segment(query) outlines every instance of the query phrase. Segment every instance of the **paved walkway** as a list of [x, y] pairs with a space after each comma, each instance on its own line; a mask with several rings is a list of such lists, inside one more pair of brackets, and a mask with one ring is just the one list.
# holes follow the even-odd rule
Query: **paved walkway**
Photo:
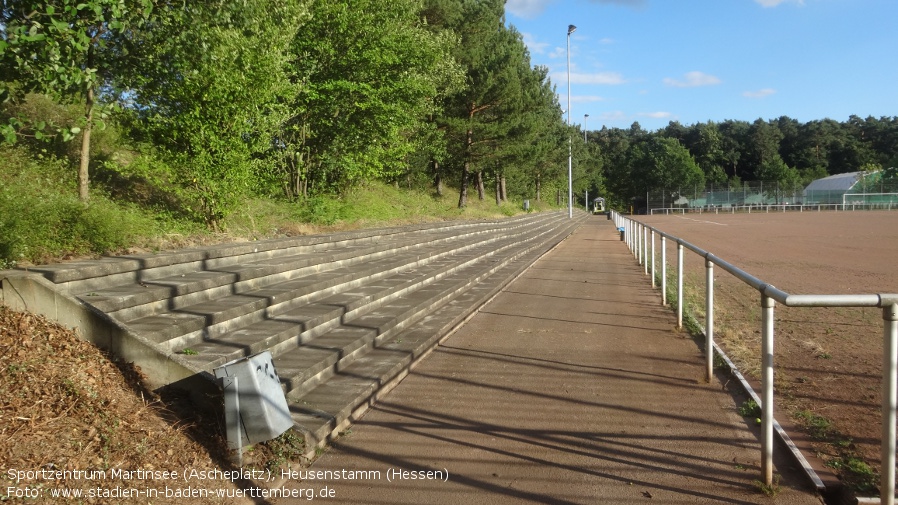
[[[605, 216], [590, 217], [572, 236], [532, 266], [423, 361], [310, 468], [324, 480], [292, 480], [288, 487], [315, 489], [317, 502], [361, 504], [510, 504], [530, 503], [577, 504], [612, 503], [820, 503], [802, 478], [784, 461], [776, 469], [784, 475], [775, 500], [763, 495], [752, 482], [760, 476], [760, 444], [736, 411], [734, 402], [718, 381], [703, 382], [703, 358], [696, 343], [675, 330], [675, 314], [660, 305], [660, 298]], [[410, 479], [429, 475], [446, 480]], [[307, 503], [305, 498], [277, 503]], [[405, 480], [392, 473], [406, 470]]]

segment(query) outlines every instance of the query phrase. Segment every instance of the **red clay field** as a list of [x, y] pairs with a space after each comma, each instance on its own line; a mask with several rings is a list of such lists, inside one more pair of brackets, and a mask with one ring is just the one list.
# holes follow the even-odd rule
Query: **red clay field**
[[[793, 423], [803, 429], [812, 454], [863, 491], [878, 483], [870, 468], [878, 474], [881, 433], [881, 373], [883, 328], [882, 311], [877, 308], [791, 308], [777, 305], [775, 313], [774, 353], [776, 400], [776, 418], [786, 426]], [[691, 243], [790, 294], [865, 294], [898, 293], [898, 211], [847, 212], [827, 212], [727, 214], [695, 214], [637, 217], [640, 221]], [[760, 365], [760, 294], [720, 268], [715, 268], [715, 337], [746, 375], [757, 378]], [[704, 260], [687, 250], [685, 254], [686, 301], [703, 309], [705, 286]], [[667, 241], [668, 274], [676, 269], [676, 245]], [[660, 238], [656, 238], [656, 269], [660, 272]]]

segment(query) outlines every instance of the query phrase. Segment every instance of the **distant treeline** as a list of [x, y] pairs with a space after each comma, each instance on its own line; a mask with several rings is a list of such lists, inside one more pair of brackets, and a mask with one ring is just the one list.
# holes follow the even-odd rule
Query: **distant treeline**
[[645, 132], [637, 122], [628, 129], [608, 128], [588, 133], [590, 142], [596, 142], [605, 167], [605, 182], [608, 190], [623, 201], [644, 196], [647, 192], [666, 188], [737, 185], [743, 182], [755, 181], [774, 182], [791, 187], [831, 175], [859, 171], [875, 171], [898, 166], [898, 117], [862, 118], [853, 115], [846, 121], [840, 122], [830, 119], [816, 120], [805, 123], [785, 116], [771, 120], [706, 122], [685, 126], [675, 121], [654, 132]]

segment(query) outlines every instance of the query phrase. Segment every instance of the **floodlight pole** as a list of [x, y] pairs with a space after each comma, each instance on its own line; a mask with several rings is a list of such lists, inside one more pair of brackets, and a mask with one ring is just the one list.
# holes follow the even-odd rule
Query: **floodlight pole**
[[[571, 94], [570, 71], [570, 35], [576, 30], [576, 26], [573, 25], [569, 25], [567, 33], [567, 83], [568, 89], [567, 122], [570, 129], [571, 121]], [[573, 211], [572, 172], [572, 141], [569, 130], [569, 148], [568, 171], [568, 202], [569, 218], [573, 218]]]

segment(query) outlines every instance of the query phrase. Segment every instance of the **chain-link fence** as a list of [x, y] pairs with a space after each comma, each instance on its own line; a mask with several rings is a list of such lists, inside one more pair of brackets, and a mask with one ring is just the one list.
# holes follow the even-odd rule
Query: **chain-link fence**
[[685, 209], [714, 208], [721, 207], [725, 208], [757, 205], [786, 204], [798, 203], [803, 199], [804, 185], [786, 186], [775, 183], [753, 182], [755, 181], [736, 186], [731, 185], [723, 186], [710, 185], [705, 187], [684, 187], [648, 192], [646, 196], [647, 204], [647, 209]]
[[681, 210], [686, 211], [716, 209], [734, 209], [773, 206], [867, 206], [871, 208], [898, 208], [898, 177], [883, 176], [880, 172], [864, 177], [860, 177], [850, 189], [832, 189], [812, 190], [801, 184], [789, 185], [773, 182], [752, 181], [737, 185], [694, 187], [680, 187], [648, 192], [646, 196], [646, 211], [650, 213], [666, 210]]

